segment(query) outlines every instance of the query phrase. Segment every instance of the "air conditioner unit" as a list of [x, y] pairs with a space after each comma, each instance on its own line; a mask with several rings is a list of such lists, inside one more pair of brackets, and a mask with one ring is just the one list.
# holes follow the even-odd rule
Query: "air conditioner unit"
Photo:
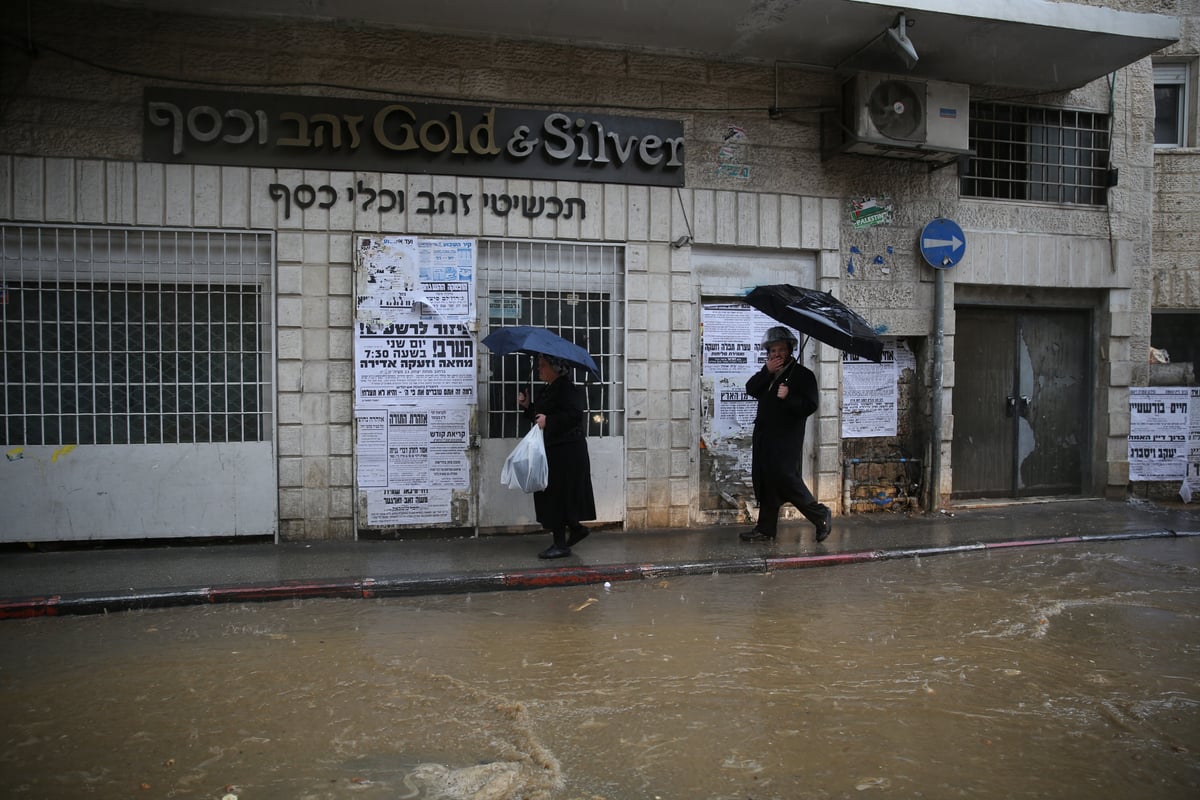
[[871, 73], [861, 73], [846, 81], [842, 88], [842, 109], [840, 129], [834, 133], [834, 149], [839, 151], [943, 163], [971, 154], [968, 131], [969, 91], [968, 85]]

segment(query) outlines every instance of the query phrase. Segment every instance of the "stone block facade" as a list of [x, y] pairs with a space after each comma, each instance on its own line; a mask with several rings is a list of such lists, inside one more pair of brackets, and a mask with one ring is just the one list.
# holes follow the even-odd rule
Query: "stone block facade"
[[[803, 254], [815, 260], [817, 287], [835, 293], [888, 335], [929, 340], [933, 332], [934, 275], [920, 257], [917, 239], [924, 223], [941, 216], [956, 218], [968, 237], [970, 255], [944, 276], [946, 325], [940, 498], [951, 495], [955, 304], [1035, 302], [1049, 292], [1096, 315], [1097, 362], [1094, 493], [1112, 492], [1126, 484], [1127, 388], [1144, 382], [1151, 308], [1200, 308], [1200, 254], [1191, 202], [1200, 186], [1190, 153], [1152, 153], [1153, 89], [1148, 59], [1118, 72], [1113, 98], [1122, 176], [1104, 208], [965, 199], [959, 196], [956, 171], [903, 160], [848, 156], [821, 158], [818, 113], [766, 114], [771, 105], [838, 93], [832, 74], [788, 70], [781, 84], [770, 66], [724, 64], [680, 57], [276, 20], [238, 20], [163, 14], [69, 2], [26, 20], [24, 7], [0, 10], [0, 22], [55, 46], [32, 55], [8, 49], [3, 54], [5, 105], [0, 121], [0, 219], [10, 223], [263, 231], [274, 234], [279, 535], [291, 541], [354, 537], [353, 240], [364, 233], [617, 243], [625, 247], [627, 528], [672, 527], [696, 523], [699, 377], [696, 348], [701, 290], [740, 293], [747, 273], [764, 282], [793, 282], [796, 273], [754, 273], [755, 255]], [[621, 113], [682, 119], [687, 141], [686, 188], [390, 173], [167, 164], [142, 161], [142, 92], [146, 86], [259, 83], [261, 92], [403, 97], [407, 95], [536, 107], [616, 105]], [[420, 214], [413, 206], [387, 217], [351, 203], [284, 209], [268, 187], [361, 185], [379, 190], [465, 194], [567, 195], [583, 199], [589, 213], [569, 219]], [[820, 500], [841, 507], [840, 354], [822, 345], [817, 358], [823, 411], [810, 427], [816, 453], [811, 476]], [[890, 224], [859, 230], [850, 225], [849, 200], [886, 195], [896, 207]], [[1062, 96], [1028, 98], [1029, 102], [1107, 111], [1110, 89], [1100, 81]], [[746, 265], [740, 273], [697, 275], [692, 253], [734, 250]], [[925, 363], [914, 378], [912, 414], [929, 415], [930, 369]], [[720, 169], [730, 158], [723, 146], [736, 128], [739, 172]]]

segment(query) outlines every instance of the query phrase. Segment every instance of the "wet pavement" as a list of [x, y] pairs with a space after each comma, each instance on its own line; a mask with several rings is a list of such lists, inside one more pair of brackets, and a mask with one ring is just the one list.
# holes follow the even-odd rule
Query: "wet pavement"
[[811, 526], [802, 520], [781, 522], [778, 540], [765, 544], [744, 544], [737, 539], [745, 525], [634, 531], [599, 529], [575, 547], [572, 556], [552, 561], [539, 560], [536, 554], [550, 543], [548, 534], [314, 543], [131, 544], [58, 548], [10, 546], [0, 552], [0, 619], [70, 614], [86, 614], [159, 607], [323, 597], [362, 598], [518, 590], [714, 573], [754, 573], [1012, 547], [1128, 539], [1200, 535], [1200, 508], [1174, 503], [1088, 499], [958, 507], [931, 515], [882, 512], [835, 518], [834, 532], [824, 543], [814, 543]]

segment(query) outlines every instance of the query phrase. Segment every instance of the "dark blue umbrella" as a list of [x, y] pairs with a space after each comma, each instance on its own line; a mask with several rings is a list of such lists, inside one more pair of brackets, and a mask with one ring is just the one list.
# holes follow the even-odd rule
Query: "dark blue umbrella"
[[516, 351], [532, 355], [541, 354], [554, 357], [586, 371], [599, 378], [599, 370], [591, 355], [581, 347], [544, 328], [521, 325], [501, 328], [493, 331], [483, 338], [482, 344], [498, 355], [507, 355]]

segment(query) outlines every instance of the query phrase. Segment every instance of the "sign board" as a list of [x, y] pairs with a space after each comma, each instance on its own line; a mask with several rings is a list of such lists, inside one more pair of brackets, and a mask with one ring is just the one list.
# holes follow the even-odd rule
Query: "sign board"
[[965, 236], [960, 226], [951, 220], [943, 218], [937, 218], [926, 225], [921, 232], [920, 249], [922, 256], [929, 265], [937, 269], [948, 269], [959, 263], [965, 252]]

